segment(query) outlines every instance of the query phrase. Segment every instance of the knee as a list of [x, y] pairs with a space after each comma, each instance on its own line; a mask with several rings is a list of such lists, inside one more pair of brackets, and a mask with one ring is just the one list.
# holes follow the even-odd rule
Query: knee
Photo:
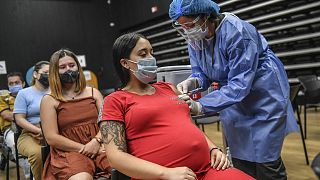
[[30, 163], [35, 162], [42, 162], [41, 150], [33, 149], [33, 150], [29, 152], [28, 158], [30, 162]]
[[85, 180], [93, 180], [92, 174], [91, 176], [89, 173], [85, 172], [80, 172], [82, 173], [78, 173], [70, 177], [68, 180], [76, 180], [80, 179]]

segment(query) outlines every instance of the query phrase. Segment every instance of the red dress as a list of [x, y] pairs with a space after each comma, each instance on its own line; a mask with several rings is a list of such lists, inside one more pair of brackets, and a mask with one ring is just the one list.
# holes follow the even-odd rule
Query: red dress
[[125, 126], [128, 149], [128, 153], [145, 160], [167, 167], [177, 167], [186, 166], [193, 170], [197, 175], [198, 179], [211, 179], [215, 178], [222, 179], [253, 179], [239, 170], [235, 169], [230, 169], [222, 171], [216, 171], [210, 167], [210, 161], [209, 148], [203, 133], [191, 122], [188, 105], [183, 100], [179, 100], [177, 96], [171, 88], [168, 83], [159, 82], [152, 85], [157, 91], [152, 95], [139, 95], [125, 91], [118, 91], [106, 97], [103, 108], [102, 121], [109, 120], [115, 120], [124, 122]]

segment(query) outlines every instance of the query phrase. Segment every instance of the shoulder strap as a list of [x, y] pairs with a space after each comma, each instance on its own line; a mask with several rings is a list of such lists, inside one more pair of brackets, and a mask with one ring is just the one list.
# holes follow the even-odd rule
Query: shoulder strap
[[93, 87], [91, 87], [92, 93], [92, 98], [93, 96]]

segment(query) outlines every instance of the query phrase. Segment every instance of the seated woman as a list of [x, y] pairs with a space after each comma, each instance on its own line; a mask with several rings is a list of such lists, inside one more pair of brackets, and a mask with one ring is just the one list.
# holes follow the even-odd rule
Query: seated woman
[[19, 153], [27, 157], [30, 164], [33, 175], [36, 180], [41, 180], [42, 167], [41, 144], [42, 135], [39, 123], [40, 123], [40, 103], [42, 98], [49, 90], [48, 76], [49, 68], [49, 62], [45, 61], [41, 61], [36, 63], [33, 70], [32, 79], [32, 86], [24, 89], [20, 90], [15, 100], [13, 113], [15, 118], [16, 123], [23, 129], [21, 134], [18, 139], [17, 146]]
[[50, 75], [49, 80], [51, 87], [51, 94], [44, 97], [41, 103], [41, 115], [43, 132], [46, 139], [51, 148], [50, 153], [45, 163], [42, 179], [49, 180], [57, 179], [62, 180], [87, 180], [92, 179], [98, 168], [103, 172], [99, 174], [109, 178], [111, 170], [107, 160], [104, 149], [101, 145], [101, 135], [97, 124], [98, 114], [98, 109], [102, 106], [103, 97], [97, 89], [86, 86], [85, 78], [81, 67], [75, 54], [71, 51], [62, 49], [56, 52], [51, 56], [50, 65]]
[[102, 114], [99, 116], [100, 120], [100, 129], [105, 146], [109, 162], [112, 167], [129, 176], [135, 179], [173, 179], [177, 180], [184, 179], [202, 179], [206, 180], [219, 179], [254, 179], [241, 171], [234, 168], [228, 168], [230, 164], [225, 154], [222, 153], [217, 146], [213, 143], [192, 123], [188, 106], [184, 101], [179, 99], [177, 95], [178, 93], [174, 86], [168, 83], [161, 82], [150, 85], [149, 83], [155, 78], [157, 68], [155, 59], [152, 55], [153, 51], [149, 41], [143, 36], [139, 34], [131, 33], [119, 37], [115, 42], [113, 48], [113, 61], [118, 74], [123, 84], [123, 88], [118, 91], [111, 94], [105, 98]]

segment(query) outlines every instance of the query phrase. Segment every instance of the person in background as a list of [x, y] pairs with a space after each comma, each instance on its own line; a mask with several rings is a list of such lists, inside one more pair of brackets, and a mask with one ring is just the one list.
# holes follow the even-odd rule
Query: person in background
[[[178, 90], [185, 94], [183, 98], [189, 105], [192, 114], [208, 114], [220, 112], [220, 118], [223, 124], [228, 145], [229, 145], [234, 166], [258, 179], [286, 179], [286, 170], [280, 155], [284, 139], [287, 134], [298, 130], [298, 128], [291, 105], [289, 95], [289, 84], [284, 67], [280, 60], [270, 48], [266, 40], [257, 30], [254, 26], [230, 13], [219, 13], [219, 6], [211, 0], [173, 0], [169, 9], [169, 16], [173, 21], [173, 25], [188, 42], [188, 49], [192, 71], [191, 76], [177, 85]], [[195, 101], [189, 98], [186, 94], [206, 90], [212, 82], [218, 82], [220, 88]]]
[[112, 167], [129, 176], [135, 179], [141, 179], [192, 180], [197, 179], [201, 180], [224, 179], [253, 179], [239, 170], [234, 168], [229, 168], [230, 162], [224, 153], [212, 142], [192, 123], [188, 106], [184, 101], [179, 99], [177, 95], [178, 92], [172, 84], [161, 82], [153, 84], [148, 84], [155, 78], [157, 69], [156, 60], [153, 56], [153, 50], [149, 42], [144, 36], [134, 33], [131, 33], [120, 36], [115, 42], [113, 46], [113, 62], [117, 72], [123, 84], [123, 88], [109, 95], [105, 99], [104, 104], [100, 116], [100, 128], [107, 153], [108, 159]]
[[[13, 112], [14, 102], [17, 95], [19, 91], [23, 89], [25, 86], [25, 82], [23, 77], [21, 73], [19, 72], [10, 72], [12, 73], [8, 73], [7, 78], [9, 93], [7, 94], [2, 94], [0, 97], [0, 125], [1, 133], [2, 133], [4, 137], [5, 145], [10, 148], [14, 158], [15, 158], [15, 152], [14, 133], [12, 129], [11, 128], [12, 121], [14, 120], [13, 116]], [[30, 175], [30, 166], [26, 158], [20, 158], [19, 161], [19, 165], [23, 168], [26, 179], [28, 179]]]
[[98, 116], [98, 110], [102, 105], [103, 98], [101, 94], [97, 89], [90, 87], [86, 87], [86, 82], [83, 71], [75, 54], [68, 50], [62, 49], [52, 54], [50, 61], [49, 80], [52, 93], [44, 97], [41, 103], [41, 117], [44, 136], [51, 149], [44, 166], [43, 179], [48, 180], [53, 180], [57, 179], [62, 180], [91, 180], [96, 174], [97, 168], [101, 171], [98, 176], [109, 178], [111, 171], [104, 149], [102, 145], [101, 136], [97, 122]]
[[49, 61], [40, 61], [34, 65], [32, 77], [32, 86], [24, 89], [20, 90], [16, 98], [13, 111], [16, 123], [22, 128], [22, 132], [18, 139], [18, 149], [19, 153], [27, 157], [30, 164], [33, 175], [36, 180], [41, 180], [42, 166], [43, 166], [41, 152], [41, 145], [42, 135], [40, 127], [40, 103], [43, 96], [49, 92], [48, 74], [49, 72]]

